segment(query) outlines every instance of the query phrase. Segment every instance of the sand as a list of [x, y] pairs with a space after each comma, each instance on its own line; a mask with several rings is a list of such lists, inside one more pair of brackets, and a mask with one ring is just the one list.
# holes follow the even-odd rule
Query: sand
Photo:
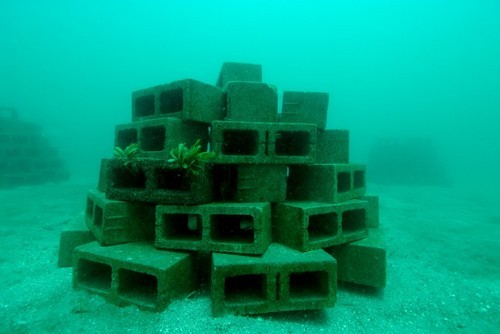
[[380, 221], [385, 232], [388, 254], [388, 273], [387, 288], [380, 290], [340, 284], [336, 307], [324, 310], [253, 316], [228, 316], [217, 318], [211, 317], [211, 303], [208, 291], [200, 290], [188, 298], [175, 301], [162, 313], [153, 313], [139, 310], [134, 306], [121, 308], [107, 303], [103, 298], [71, 288], [72, 268], [56, 268], [60, 232], [83, 219], [86, 190], [95, 186], [93, 182], [74, 182], [0, 191], [0, 333], [272, 333], [443, 333], [500, 333], [500, 199], [483, 193], [454, 188], [385, 186], [368, 185], [369, 193], [380, 196]]

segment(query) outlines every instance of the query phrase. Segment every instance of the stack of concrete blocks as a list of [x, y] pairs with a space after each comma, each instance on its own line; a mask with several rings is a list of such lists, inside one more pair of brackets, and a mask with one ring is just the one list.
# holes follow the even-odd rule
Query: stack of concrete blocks
[[41, 184], [48, 182], [59, 182], [67, 179], [69, 175], [67, 171], [63, 160], [59, 158], [56, 150], [50, 146], [48, 140], [42, 136], [41, 129], [34, 124], [27, 122], [18, 119], [16, 109], [12, 108], [0, 107], [0, 188], [13, 188], [19, 186]]
[[[100, 294], [119, 305], [134, 304], [144, 309], [163, 310], [172, 299], [196, 290], [203, 283], [210, 284], [213, 315], [234, 314], [251, 314], [332, 307], [336, 301], [337, 279], [377, 287], [385, 286], [385, 251], [378, 228], [378, 197], [365, 196], [365, 165], [349, 163], [348, 131], [326, 129], [328, 93], [284, 92], [282, 112], [278, 114], [278, 99], [275, 87], [262, 82], [261, 65], [225, 63], [215, 86], [192, 80], [183, 80], [134, 92], [132, 96], [132, 123], [116, 126], [115, 145], [122, 148], [137, 142], [141, 155], [132, 171], [115, 158], [102, 160], [98, 190], [90, 190], [87, 197], [86, 224], [97, 241], [75, 248], [73, 262], [73, 285]], [[181, 142], [189, 146], [200, 138], [204, 148], [217, 153], [213, 163], [206, 165], [199, 176], [189, 176], [183, 171], [171, 168], [167, 162], [169, 151]]]

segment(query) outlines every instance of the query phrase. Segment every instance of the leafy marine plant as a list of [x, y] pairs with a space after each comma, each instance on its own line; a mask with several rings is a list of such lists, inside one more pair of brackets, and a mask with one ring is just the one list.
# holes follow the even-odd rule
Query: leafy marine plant
[[201, 140], [199, 139], [189, 148], [184, 144], [186, 143], [181, 143], [170, 151], [169, 156], [168, 163], [170, 163], [173, 168], [184, 170], [189, 174], [193, 175], [198, 176], [203, 168], [203, 164], [208, 162], [215, 158], [215, 152], [202, 151]]
[[124, 167], [133, 172], [137, 170], [137, 156], [140, 151], [139, 147], [137, 143], [132, 143], [124, 149], [120, 147], [114, 147], [114, 157], [122, 162]]

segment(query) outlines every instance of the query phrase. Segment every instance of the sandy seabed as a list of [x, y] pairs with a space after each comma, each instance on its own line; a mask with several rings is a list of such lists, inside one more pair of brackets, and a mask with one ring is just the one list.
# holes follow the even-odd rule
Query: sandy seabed
[[28, 187], [0, 191], [0, 333], [277, 333], [500, 333], [500, 198], [455, 188], [384, 186], [368, 185], [369, 193], [380, 196], [380, 220], [386, 236], [388, 268], [387, 286], [383, 291], [341, 284], [338, 291], [336, 306], [329, 309], [254, 316], [229, 316], [214, 318], [211, 314], [211, 303], [208, 291], [200, 290], [186, 299], [174, 301], [162, 314], [143, 311], [134, 306], [121, 308], [108, 303], [103, 298], [72, 288], [72, 268], [57, 268], [58, 243], [61, 231], [83, 221], [86, 193], [87, 189], [96, 187], [92, 182], [73, 182], [64, 184]]

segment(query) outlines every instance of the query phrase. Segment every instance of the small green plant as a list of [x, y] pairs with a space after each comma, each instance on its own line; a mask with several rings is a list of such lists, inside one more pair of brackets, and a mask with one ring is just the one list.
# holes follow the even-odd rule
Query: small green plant
[[169, 155], [170, 157], [167, 161], [171, 164], [173, 168], [181, 169], [186, 170], [188, 174], [192, 174], [197, 176], [203, 168], [203, 164], [215, 158], [215, 152], [210, 152], [202, 151], [201, 141], [199, 138], [188, 150], [187, 146], [183, 143], [181, 143], [176, 147], [171, 150]]
[[133, 143], [129, 145], [124, 149], [117, 147], [114, 148], [114, 157], [119, 160], [123, 162], [124, 167], [125, 167], [131, 171], [135, 171], [137, 170], [137, 166], [136, 164], [137, 160], [137, 156], [140, 151], [137, 143]]

